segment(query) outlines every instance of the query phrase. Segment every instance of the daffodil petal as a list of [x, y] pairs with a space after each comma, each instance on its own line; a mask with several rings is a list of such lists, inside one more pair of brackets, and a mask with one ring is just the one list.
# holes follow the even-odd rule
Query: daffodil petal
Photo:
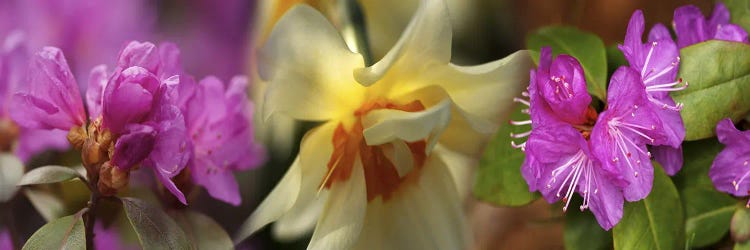
[[298, 5], [287, 12], [279, 21], [264, 46], [258, 53], [258, 70], [261, 78], [268, 82], [262, 109], [264, 120], [276, 112], [283, 113], [295, 119], [320, 121], [334, 118], [359, 105], [359, 100], [364, 92], [364, 87], [354, 81], [352, 74], [353, 70], [364, 66], [363, 58], [358, 54], [351, 52], [338, 32], [319, 12], [306, 5]]
[[448, 98], [425, 110], [418, 112], [409, 112], [392, 109], [380, 109], [369, 112], [363, 119], [363, 125], [366, 127], [363, 132], [364, 137], [368, 145], [377, 145], [384, 144], [399, 139], [409, 142], [412, 142], [428, 138], [427, 151], [429, 151], [435, 144], [443, 131], [451, 120], [451, 102]]
[[406, 29], [394, 47], [379, 61], [370, 67], [357, 69], [354, 76], [363, 86], [369, 86], [382, 79], [385, 74], [394, 70], [400, 70], [406, 73], [417, 71], [435, 65], [446, 64], [450, 61], [451, 51], [452, 28], [446, 4], [442, 1], [422, 0], [414, 16]]
[[352, 249], [465, 249], [469, 229], [464, 222], [461, 206], [461, 201], [453, 184], [453, 180], [444, 163], [438, 157], [431, 157], [424, 168], [417, 185], [405, 186], [403, 191], [386, 202], [378, 198], [370, 202], [365, 220], [365, 225], [356, 246]]
[[291, 166], [287, 172], [277, 185], [266, 198], [243, 224], [234, 238], [235, 244], [240, 242], [265, 226], [277, 220], [294, 205], [300, 191], [301, 179], [301, 168], [298, 157]]
[[474, 180], [476, 171], [476, 167], [478, 163], [478, 159], [449, 149], [439, 143], [433, 150], [433, 154], [438, 155], [444, 162], [452, 176], [459, 194], [459, 197], [463, 200], [471, 194], [472, 184]]
[[346, 181], [334, 182], [329, 191], [329, 196], [314, 232], [310, 243], [308, 249], [334, 250], [343, 249], [349, 249], [355, 244], [361, 233], [367, 209], [367, 200], [366, 187], [363, 169], [360, 161], [355, 161], [350, 178]]
[[410, 172], [414, 167], [414, 161], [411, 150], [404, 141], [400, 140], [395, 140], [383, 147], [385, 155], [394, 165], [399, 176], [399, 177], [403, 177]]
[[319, 187], [327, 172], [327, 163], [333, 152], [333, 145], [332, 141], [334, 130], [337, 125], [335, 122], [328, 122], [309, 131], [302, 139], [299, 156], [299, 164], [301, 167], [301, 188], [294, 204], [274, 225], [273, 230], [274, 235], [281, 240], [292, 240], [308, 232], [314, 227], [322, 209], [323, 205], [327, 199], [325, 195], [328, 191], [322, 189], [319, 196]]

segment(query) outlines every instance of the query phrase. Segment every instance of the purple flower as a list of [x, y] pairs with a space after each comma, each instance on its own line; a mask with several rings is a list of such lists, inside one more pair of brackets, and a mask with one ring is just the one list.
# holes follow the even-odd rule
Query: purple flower
[[246, 95], [247, 81], [246, 77], [234, 77], [226, 88], [218, 78], [208, 77], [201, 80], [199, 84], [193, 84], [191, 90], [182, 90], [190, 96], [182, 108], [186, 116], [186, 121], [189, 135], [192, 141], [194, 156], [189, 166], [193, 181], [197, 184], [203, 186], [212, 197], [237, 206], [241, 203], [238, 185], [234, 179], [233, 172], [250, 169], [258, 166], [264, 162], [265, 158], [264, 149], [253, 141], [253, 129], [251, 125], [252, 107]]
[[717, 3], [710, 19], [706, 20], [700, 9], [693, 5], [688, 5], [677, 8], [674, 12], [674, 22], [673, 20], [674, 29], [678, 39], [678, 44], [680, 48], [711, 39], [732, 41], [748, 43], [748, 33], [740, 26], [730, 23], [730, 14], [726, 7], [723, 3]]
[[[29, 61], [31, 54], [27, 51], [26, 40], [23, 32], [14, 32], [6, 38], [0, 52], [0, 120], [9, 121], [9, 126], [3, 127], [3, 129], [10, 130], [2, 133], [15, 134], [16, 125], [10, 123], [10, 114], [12, 97], [20, 85], [24, 84]], [[24, 162], [28, 161], [32, 156], [38, 153], [49, 149], [64, 150], [68, 148], [69, 144], [66, 138], [66, 132], [61, 130], [44, 130], [27, 128], [21, 127], [17, 132], [17, 141], [17, 145], [14, 151], [17, 156]], [[7, 141], [2, 144], [12, 144], [12, 141]]]
[[10, 250], [14, 249], [13, 242], [10, 234], [7, 230], [3, 229], [0, 229], [0, 250]]
[[27, 128], [44, 129], [55, 129], [68, 130], [74, 127], [83, 125], [87, 119], [76, 81], [70, 71], [62, 51], [53, 47], [45, 47], [42, 51], [36, 54], [31, 61], [28, 80], [29, 84], [25, 86], [19, 86], [20, 91], [13, 96], [11, 107], [11, 116], [19, 125]]
[[651, 154], [645, 146], [663, 138], [662, 126], [654, 107], [649, 104], [645, 88], [637, 71], [627, 67], [621, 67], [613, 74], [608, 88], [607, 109], [601, 113], [591, 133], [591, 144], [595, 145], [592, 149], [602, 162], [605, 169], [611, 172], [619, 172], [628, 184], [623, 190], [624, 198], [629, 201], [636, 201], [644, 198], [650, 193], [653, 182], [653, 168], [651, 162]]
[[129, 244], [130, 242], [123, 241], [123, 238], [121, 237], [122, 233], [118, 231], [116, 225], [109, 225], [109, 227], [106, 226], [104, 221], [97, 221], [94, 228], [95, 237], [94, 238], [94, 243], [95, 249], [122, 250], [132, 250], [141, 249], [136, 245]]
[[569, 125], [557, 124], [559, 125], [547, 126], [543, 125], [534, 129], [527, 142], [527, 156], [533, 156], [536, 160], [532, 167], [538, 169], [539, 173], [535, 182], [529, 184], [541, 192], [547, 201], [551, 203], [561, 200], [566, 204], [562, 210], [566, 211], [575, 191], [584, 199], [580, 211], [589, 208], [595, 216], [601, 227], [608, 230], [618, 223], [622, 216], [623, 210], [623, 196], [620, 189], [612, 179], [612, 174], [603, 169], [601, 164], [589, 149], [589, 144], [579, 131]]
[[587, 91], [585, 79], [581, 65], [576, 59], [568, 55], [560, 55], [553, 60], [550, 46], [541, 49], [539, 66], [537, 70], [531, 74], [531, 78], [534, 90], [530, 89], [536, 95], [530, 95], [530, 101], [534, 102], [539, 101], [539, 108], [545, 111], [531, 113], [543, 113], [539, 120], [546, 120], [545, 117], [571, 124], [584, 124], [587, 120], [587, 113], [591, 102], [591, 98]]
[[642, 80], [645, 85], [648, 99], [652, 104], [658, 107], [656, 111], [661, 122], [666, 136], [661, 140], [649, 144], [654, 145], [653, 152], [656, 159], [664, 168], [668, 175], [674, 175], [682, 166], [682, 155], [681, 144], [685, 136], [685, 128], [679, 112], [683, 104], [675, 104], [674, 100], [669, 96], [669, 92], [682, 90], [687, 87], [687, 83], [683, 83], [681, 79], [676, 79], [680, 59], [678, 49], [665, 26], [658, 24], [651, 29], [646, 43], [642, 43], [642, 37], [644, 30], [644, 19], [642, 11], [638, 10], [633, 13], [628, 26], [624, 44], [619, 46], [631, 68], [639, 72]]
[[[750, 173], [750, 132], [737, 130], [731, 120], [728, 118], [719, 122], [716, 127], [716, 132], [718, 139], [725, 147], [715, 158], [710, 168], [709, 175], [716, 189], [740, 197], [748, 196], [750, 193], [750, 182], [746, 181]], [[750, 208], [750, 200], [745, 206]]]

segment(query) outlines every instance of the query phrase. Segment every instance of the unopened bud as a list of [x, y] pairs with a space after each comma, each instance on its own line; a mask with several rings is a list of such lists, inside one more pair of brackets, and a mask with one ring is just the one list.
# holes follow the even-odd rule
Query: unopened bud
[[97, 166], [108, 160], [106, 154], [98, 143], [94, 141], [89, 139], [84, 142], [81, 153], [82, 155], [82, 162], [88, 171], [96, 171]]
[[71, 128], [68, 134], [67, 135], [67, 139], [76, 150], [81, 150], [85, 141], [87, 137], [85, 130], [81, 126], [77, 126], [72, 128]]
[[103, 163], [100, 169], [98, 185], [99, 192], [104, 196], [114, 196], [121, 190], [127, 186], [129, 181], [129, 170], [123, 170], [118, 167], [111, 165], [109, 161], [104, 163]]
[[11, 150], [14, 144], [18, 137], [19, 133], [19, 129], [17, 125], [12, 121], [8, 119], [2, 119], [0, 122], [0, 150], [6, 152]]

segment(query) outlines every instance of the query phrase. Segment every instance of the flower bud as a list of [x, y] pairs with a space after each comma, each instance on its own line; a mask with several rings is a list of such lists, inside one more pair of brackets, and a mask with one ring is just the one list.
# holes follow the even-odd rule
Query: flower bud
[[76, 150], [81, 150], [85, 141], [87, 137], [86, 132], [83, 128], [82, 126], [76, 126], [72, 128], [71, 128], [68, 134], [67, 135], [67, 139]]
[[15, 123], [8, 119], [2, 119], [0, 122], [0, 151], [10, 151], [19, 134], [19, 128]]
[[128, 185], [129, 177], [129, 170], [123, 170], [118, 167], [111, 165], [109, 161], [103, 163], [100, 169], [99, 175], [98, 188], [100, 193], [104, 196], [113, 196]]
[[97, 172], [96, 169], [99, 165], [108, 160], [106, 153], [102, 148], [100, 144], [93, 140], [87, 139], [83, 144], [81, 153], [82, 159], [83, 164], [89, 172]]

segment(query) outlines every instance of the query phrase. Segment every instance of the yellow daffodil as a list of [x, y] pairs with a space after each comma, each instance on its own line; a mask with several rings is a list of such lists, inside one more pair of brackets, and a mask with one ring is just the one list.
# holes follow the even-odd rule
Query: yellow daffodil
[[322, 122], [319, 126], [308, 131], [302, 140], [299, 155], [280, 182], [250, 217], [238, 236], [240, 240], [274, 221], [274, 234], [283, 238], [298, 236], [315, 228], [309, 249], [460, 249], [467, 246], [467, 230], [455, 184], [446, 164], [456, 162], [449, 157], [476, 158], [500, 121], [507, 119], [512, 100], [526, 85], [531, 64], [528, 54], [523, 50], [504, 59], [468, 68], [451, 64], [451, 23], [443, 0], [424, 0], [398, 43], [380, 61], [366, 68], [362, 55], [350, 51], [338, 31], [317, 11], [306, 5], [295, 6], [281, 18], [258, 55], [259, 74], [268, 84], [261, 109], [264, 117], [282, 114], [298, 120]]

